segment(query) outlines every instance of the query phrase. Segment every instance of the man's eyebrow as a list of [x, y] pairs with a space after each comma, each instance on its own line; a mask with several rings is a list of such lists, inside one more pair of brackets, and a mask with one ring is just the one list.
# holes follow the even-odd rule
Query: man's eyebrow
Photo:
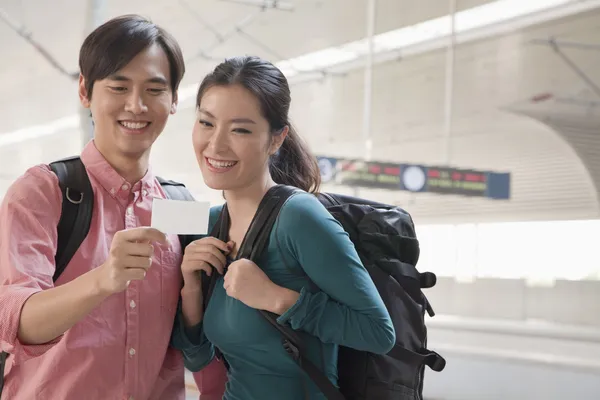
[[132, 80], [123, 75], [111, 75], [107, 78], [110, 80], [115, 81], [130, 81]]
[[[148, 79], [146, 82], [151, 83], [161, 84], [166, 86], [167, 84], [168, 86], [168, 81], [164, 78], [159, 76]], [[117, 75], [112, 75], [108, 77], [108, 79], [114, 81], [127, 82], [131, 82], [132, 80], [126, 76], [115, 74]]]
[[161, 77], [154, 77], [147, 80], [147, 82], [151, 83], [155, 83], [165, 85], [165, 86], [168, 85], [168, 81], [165, 78]]

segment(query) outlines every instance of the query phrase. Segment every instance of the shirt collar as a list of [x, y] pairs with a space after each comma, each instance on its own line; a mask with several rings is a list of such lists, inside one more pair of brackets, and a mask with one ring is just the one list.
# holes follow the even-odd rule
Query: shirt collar
[[82, 161], [85, 166], [88, 173], [112, 196], [118, 199], [129, 201], [130, 193], [145, 190], [147, 194], [155, 194], [157, 182], [150, 166], [140, 181], [132, 183], [123, 178], [108, 162], [96, 147], [92, 139], [84, 148], [81, 154]]

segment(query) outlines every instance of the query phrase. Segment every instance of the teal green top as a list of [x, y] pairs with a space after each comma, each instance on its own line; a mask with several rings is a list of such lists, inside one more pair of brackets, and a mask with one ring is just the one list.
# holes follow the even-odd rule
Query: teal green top
[[[275, 284], [300, 292], [298, 302], [277, 320], [282, 324], [287, 323], [303, 337], [309, 354], [304, 354], [337, 385], [337, 346], [341, 345], [370, 352], [384, 354], [391, 350], [395, 341], [395, 333], [390, 317], [378, 292], [362, 263], [349, 237], [340, 224], [313, 195], [302, 193], [294, 196], [283, 206], [271, 235], [267, 250], [257, 262], [259, 266]], [[186, 367], [192, 371], [198, 371], [210, 363], [214, 356], [214, 344], [220, 349], [230, 366], [224, 400], [305, 400], [307, 391], [310, 399], [325, 399], [317, 387], [312, 383], [282, 346], [282, 336], [257, 311], [228, 296], [223, 287], [223, 277], [220, 276], [211, 298], [202, 323], [192, 328], [184, 328], [181, 314], [177, 316], [172, 341], [173, 346], [183, 351]], [[211, 227], [215, 223], [222, 206], [211, 210]], [[316, 288], [309, 283], [312, 279]]]

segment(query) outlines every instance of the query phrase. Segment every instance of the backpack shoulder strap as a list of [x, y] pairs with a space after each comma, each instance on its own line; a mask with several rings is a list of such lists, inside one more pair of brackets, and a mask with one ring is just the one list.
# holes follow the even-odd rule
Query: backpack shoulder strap
[[[247, 258], [253, 261], [257, 260], [267, 247], [270, 235], [281, 209], [289, 198], [300, 191], [294, 187], [279, 185], [270, 190], [263, 199], [239, 250], [239, 258]], [[277, 322], [277, 315], [264, 310], [258, 310], [261, 314], [283, 337], [283, 347], [322, 392], [328, 400], [345, 400], [344, 396], [320, 370], [305, 356], [306, 352], [302, 339], [289, 325], [282, 325]]]
[[0, 352], [0, 397], [1, 395], [3, 390], [4, 384], [4, 373], [5, 365], [7, 361], [9, 354], [5, 352]]
[[[289, 187], [277, 186], [268, 191], [263, 198], [252, 220], [249, 228], [238, 250], [238, 259], [245, 258], [256, 261], [268, 243], [269, 235], [281, 208], [285, 202], [293, 193], [297, 189]], [[228, 232], [230, 225], [230, 219], [227, 204], [225, 203], [220, 213], [217, 221], [209, 235], [225, 242], [228, 240]], [[208, 278], [209, 284], [204, 292], [204, 310], [207, 309], [214, 287], [218, 278], [218, 274], [214, 273]]]
[[53, 278], [55, 282], [62, 273], [89, 232], [94, 204], [94, 194], [89, 177], [80, 157], [76, 156], [56, 161], [50, 164], [51, 170], [57, 175], [63, 198], [61, 216], [57, 228], [58, 240], [55, 261], [56, 266]]
[[167, 198], [175, 200], [190, 201], [196, 201], [192, 195], [183, 183], [175, 182], [177, 181], [167, 180], [160, 177], [156, 177], [157, 180], [162, 187], [164, 191]]
[[[209, 235], [209, 236], [214, 237], [222, 241], [227, 242], [230, 224], [230, 220], [228, 211], [227, 204], [224, 204], [218, 218]], [[219, 275], [213, 272], [209, 277], [204, 271], [201, 271], [203, 287], [202, 288], [204, 295], [203, 309], [206, 311]]]
[[246, 258], [255, 261], [259, 258], [267, 247], [270, 234], [282, 207], [290, 197], [299, 192], [299, 189], [290, 186], [278, 185], [269, 190], [265, 195], [262, 200], [238, 251], [238, 258]]
[[[61, 214], [57, 228], [58, 242], [55, 257], [55, 270], [53, 278], [54, 283], [64, 270], [75, 253], [89, 232], [92, 216], [94, 201], [94, 193], [85, 168], [79, 156], [75, 156], [50, 163], [49, 168], [57, 175], [62, 196], [62, 207]], [[0, 395], [4, 386], [4, 369], [9, 354], [3, 351], [0, 355]]]

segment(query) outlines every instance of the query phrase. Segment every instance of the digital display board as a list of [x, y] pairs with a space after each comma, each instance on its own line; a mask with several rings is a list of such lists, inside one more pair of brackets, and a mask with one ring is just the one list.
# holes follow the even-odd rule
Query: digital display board
[[447, 167], [429, 166], [414, 164], [402, 164], [379, 162], [367, 162], [359, 160], [344, 159], [328, 157], [318, 157], [323, 183], [334, 182], [338, 184], [359, 187], [395, 190], [403, 190], [415, 192], [427, 192], [440, 194], [485, 197], [493, 199], [510, 199], [510, 173], [502, 173], [469, 169], [462, 169]]
[[467, 195], [468, 196], [483, 196], [487, 187], [487, 173], [471, 170], [460, 170], [448, 168], [443, 168], [429, 167], [427, 170], [427, 187], [429, 192]]
[[337, 182], [344, 185], [386, 189], [398, 189], [400, 184], [400, 166], [397, 164], [392, 164], [372, 162], [365, 162], [353, 160], [338, 160], [337, 178]]

